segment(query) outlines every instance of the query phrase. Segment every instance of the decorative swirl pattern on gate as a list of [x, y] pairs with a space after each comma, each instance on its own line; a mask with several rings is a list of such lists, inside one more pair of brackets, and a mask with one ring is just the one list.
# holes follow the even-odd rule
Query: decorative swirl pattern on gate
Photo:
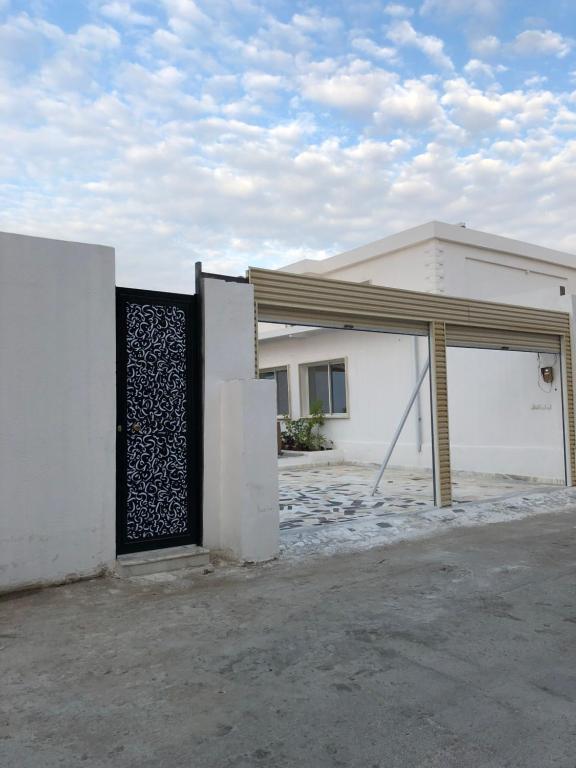
[[126, 303], [127, 368], [127, 540], [135, 541], [188, 534], [186, 402], [186, 317], [183, 308], [163, 304], [153, 305]]

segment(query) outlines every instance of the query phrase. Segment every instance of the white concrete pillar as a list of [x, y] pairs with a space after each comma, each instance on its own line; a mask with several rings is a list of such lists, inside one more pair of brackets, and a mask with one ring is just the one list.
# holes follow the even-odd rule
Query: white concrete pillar
[[203, 311], [204, 399], [204, 448], [203, 513], [203, 544], [214, 551], [220, 548], [221, 534], [220, 508], [221, 500], [221, 384], [228, 380], [254, 378], [253, 288], [247, 284], [202, 277]]
[[204, 475], [203, 544], [214, 552], [221, 552], [240, 560], [265, 560], [275, 556], [278, 544], [278, 524], [276, 418], [274, 383], [255, 380], [254, 362], [255, 356], [254, 296], [253, 286], [246, 283], [204, 277], [202, 283], [204, 339]]
[[254, 380], [224, 382], [221, 387], [221, 434], [222, 470], [220, 520], [221, 524], [220, 549], [239, 561], [258, 562], [269, 560], [277, 555], [279, 542], [278, 476], [276, 434], [276, 390], [274, 382]]

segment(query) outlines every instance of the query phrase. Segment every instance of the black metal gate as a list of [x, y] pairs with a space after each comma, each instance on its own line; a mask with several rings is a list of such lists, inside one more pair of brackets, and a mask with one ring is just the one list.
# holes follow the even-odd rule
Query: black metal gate
[[116, 300], [117, 348], [117, 552], [122, 553], [172, 546], [201, 543], [201, 476], [200, 467], [201, 427], [200, 390], [201, 363], [198, 348], [199, 319], [197, 315], [197, 296], [192, 296], [118, 288]]

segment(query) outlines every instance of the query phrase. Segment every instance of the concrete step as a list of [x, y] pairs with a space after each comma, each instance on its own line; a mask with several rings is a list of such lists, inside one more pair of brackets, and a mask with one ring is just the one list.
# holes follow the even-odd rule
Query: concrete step
[[152, 574], [172, 571], [187, 568], [202, 568], [209, 565], [209, 550], [195, 545], [189, 545], [170, 548], [166, 548], [121, 555], [116, 558], [116, 572], [118, 576], [123, 577], [143, 576]]

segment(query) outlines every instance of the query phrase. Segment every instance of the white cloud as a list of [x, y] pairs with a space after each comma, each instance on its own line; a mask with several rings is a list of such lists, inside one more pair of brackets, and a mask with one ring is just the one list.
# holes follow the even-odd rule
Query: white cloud
[[87, 95], [95, 88], [100, 66], [115, 55], [120, 47], [120, 36], [113, 27], [87, 23], [72, 34], [66, 34], [57, 26], [25, 14], [8, 18], [0, 27], [0, 49], [3, 55], [2, 70], [7, 77], [36, 77], [47, 93], [86, 91]]
[[[420, 34], [409, 23], [396, 20], [400, 44], [420, 49], [443, 67], [432, 75], [406, 78], [391, 46], [379, 46], [378, 30], [365, 28], [352, 33], [347, 47], [340, 26], [309, 10], [282, 21], [247, 0], [216, 0], [196, 4], [179, 0], [163, 0], [167, 12], [154, 27], [138, 23], [122, 36], [100, 20], [125, 23], [95, 10], [92, 22], [73, 34], [32, 15], [20, 14], [0, 25], [0, 43], [6, 65], [0, 73], [0, 146], [11, 148], [0, 156], [0, 228], [33, 234], [109, 243], [117, 248], [119, 281], [127, 285], [182, 291], [193, 290], [195, 260], [204, 260], [207, 269], [241, 274], [249, 263], [271, 266], [302, 256], [324, 255], [358, 245], [431, 218], [473, 221], [477, 227], [576, 251], [572, 222], [576, 184], [576, 96], [531, 71], [511, 71], [503, 83], [495, 82], [502, 65], [482, 58], [500, 49], [495, 37], [461, 69], [451, 70], [440, 39]], [[119, 9], [143, 13], [157, 4], [122, 1]], [[250, 18], [250, 33], [240, 32], [233, 22], [240, 10]]]
[[252, 38], [252, 42], [260, 48], [268, 48], [284, 50], [288, 49], [294, 51], [305, 50], [313, 47], [313, 36], [310, 34], [311, 30], [297, 24], [293, 23], [293, 19], [288, 23], [279, 21], [275, 18], [269, 17], [266, 22], [259, 30], [257, 35]]
[[396, 73], [372, 67], [365, 62], [357, 61], [328, 73], [317, 72], [301, 76], [299, 81], [302, 97], [307, 101], [333, 108], [356, 117], [371, 120], [377, 133], [409, 126], [429, 130], [442, 125], [444, 121], [438, 93], [433, 86], [433, 78], [413, 79], [402, 81]]
[[445, 93], [440, 102], [447, 108], [450, 119], [473, 135], [481, 133], [513, 130], [517, 131], [530, 126], [546, 123], [552, 110], [558, 106], [558, 99], [550, 92], [526, 92], [519, 90], [504, 92], [493, 90], [482, 90], [471, 85], [461, 77], [445, 83]]
[[103, 4], [100, 9], [102, 15], [114, 21], [127, 25], [152, 25], [156, 22], [152, 17], [141, 13], [133, 9], [132, 3], [125, 0], [114, 0]]
[[540, 87], [545, 85], [548, 81], [547, 77], [543, 75], [535, 75], [528, 78], [524, 81], [524, 85], [530, 88]]
[[502, 5], [502, 0], [424, 0], [420, 9], [420, 13], [424, 15], [437, 13], [449, 15], [471, 15], [483, 17], [492, 17], [497, 15]]
[[106, 49], [117, 48], [120, 44], [120, 37], [117, 31], [111, 27], [104, 27], [91, 24], [81, 26], [78, 30], [70, 39], [72, 43], [77, 43], [80, 47], [99, 49]]
[[294, 54], [280, 48], [268, 45], [257, 39], [252, 39], [246, 43], [238, 42], [235, 46], [239, 55], [250, 65], [259, 66], [265, 68], [270, 68], [276, 71], [289, 71], [294, 69]]
[[351, 42], [352, 47], [375, 58], [390, 62], [394, 62], [397, 61], [397, 53], [396, 49], [388, 46], [378, 46], [373, 40], [366, 38], [354, 38]]
[[43, 49], [59, 46], [65, 42], [66, 36], [58, 26], [37, 18], [33, 18], [24, 13], [8, 18], [4, 23], [0, 24], [0, 51], [2, 51], [2, 72], [23, 70], [26, 64], [33, 67], [43, 60]]
[[[291, 259], [286, 252], [302, 248], [310, 255], [357, 245], [430, 218], [472, 219], [479, 228], [542, 241], [547, 230], [554, 235], [546, 243], [568, 247], [572, 231], [561, 216], [569, 216], [570, 196], [557, 197], [552, 205], [547, 199], [557, 183], [574, 183], [567, 169], [574, 166], [576, 151], [524, 141], [521, 151], [496, 157], [490, 148], [459, 155], [444, 146], [433, 143], [412, 159], [407, 157], [408, 145], [393, 146], [385, 142], [363, 142], [346, 149], [334, 140], [312, 145], [296, 156], [263, 138], [249, 148], [259, 156], [260, 167], [249, 171], [238, 165], [247, 154], [245, 147], [236, 148], [226, 157], [235, 169], [215, 174], [168, 151], [160, 155], [164, 174], [156, 190], [140, 179], [147, 166], [142, 164], [137, 175], [130, 171], [126, 190], [110, 188], [119, 206], [102, 211], [109, 217], [107, 233], [114, 229], [114, 242], [119, 245], [121, 277], [133, 284], [150, 285], [150, 274], [154, 274], [154, 286], [176, 287], [186, 281], [187, 263], [201, 257], [211, 267], [241, 274], [248, 263], [278, 264]], [[541, 217], [539, 225], [524, 216], [524, 210], [538, 207]], [[146, 254], [160, 251], [168, 257], [159, 264], [147, 261]], [[96, 226], [98, 219], [83, 219], [81, 211], [75, 212], [85, 229]], [[123, 200], [124, 194], [138, 202], [134, 209]], [[137, 210], [149, 210], [145, 226]], [[129, 226], [130, 238], [118, 229], [123, 224]], [[216, 212], [226, 208], [227, 225]], [[562, 157], [554, 163], [554, 153], [560, 149]], [[531, 156], [531, 164], [522, 163], [522, 156]], [[481, 191], [490, 186], [489, 198]]]
[[317, 75], [304, 75], [301, 79], [301, 87], [304, 98], [327, 106], [341, 109], [354, 113], [370, 113], [377, 109], [380, 102], [386, 92], [396, 81], [396, 76], [383, 70], [372, 69], [366, 64], [362, 62], [356, 62], [328, 77], [324, 77]]
[[210, 17], [202, 11], [196, 3], [192, 0], [160, 0], [163, 6], [166, 14], [170, 30], [186, 45], [196, 44], [201, 39], [203, 35], [211, 34], [215, 27]]
[[558, 33], [548, 30], [544, 31], [536, 30], [526, 30], [519, 34], [511, 45], [511, 49], [515, 54], [524, 56], [545, 55], [553, 55], [559, 58], [563, 58], [569, 54], [574, 45], [573, 41]]
[[[335, 46], [343, 26], [341, 20], [333, 17], [323, 16], [318, 12], [310, 12], [305, 14], [295, 14], [287, 22], [281, 21], [268, 13], [259, 19], [258, 29], [246, 40], [230, 36], [218, 39], [222, 48], [233, 52], [236, 59], [240, 57], [251, 66], [286, 73], [295, 72], [298, 60], [311, 61], [312, 52], [320, 43]], [[213, 29], [212, 37], [216, 36]]]
[[242, 81], [246, 89], [250, 91], [275, 91], [285, 86], [286, 82], [285, 78], [275, 75], [268, 74], [263, 72], [247, 72], [242, 76]]
[[402, 4], [390, 3], [384, 7], [383, 12], [393, 17], [401, 18], [408, 17], [412, 16], [414, 12], [413, 9]]
[[444, 42], [435, 36], [424, 35], [416, 31], [410, 22], [406, 21], [400, 21], [393, 24], [389, 29], [387, 33], [387, 37], [398, 46], [409, 46], [417, 48], [439, 67], [449, 69], [453, 69], [453, 64], [451, 60], [444, 51]]
[[530, 28], [534, 28], [539, 29], [537, 28], [545, 29], [548, 25], [546, 21], [543, 17], [530, 16], [523, 19], [523, 26]]
[[126, 64], [119, 73], [118, 83], [124, 86], [126, 90], [135, 94], [141, 94], [144, 99], [148, 100], [152, 96], [157, 97], [163, 94], [165, 98], [170, 99], [179, 98], [178, 90], [186, 79], [185, 73], [173, 66], [165, 66], [155, 70], [151, 70], [139, 64]]
[[319, 12], [304, 14], [295, 14], [292, 18], [292, 24], [296, 27], [308, 33], [326, 33], [331, 34], [337, 32], [342, 28], [343, 24], [339, 18], [335, 17], [322, 16]]
[[193, 0], [161, 0], [165, 7], [166, 11], [170, 18], [175, 18], [194, 23], [209, 21], [206, 15]]
[[[336, 137], [314, 143], [313, 126], [282, 122], [267, 128], [219, 118], [155, 129], [112, 101], [99, 114], [82, 106], [76, 114], [53, 115], [37, 134], [20, 127], [9, 134], [3, 126], [0, 139], [15, 148], [10, 159], [27, 158], [28, 170], [35, 177], [35, 189], [15, 195], [0, 190], [3, 229], [104, 242], [117, 246], [119, 282], [135, 286], [192, 291], [194, 260], [203, 259], [206, 267], [241, 275], [248, 264], [273, 266], [301, 255], [321, 255], [361, 244], [431, 218], [472, 220], [480, 228], [565, 248], [576, 247], [571, 225], [572, 195], [576, 179], [576, 142], [562, 143], [548, 132], [522, 139], [498, 137], [493, 143], [466, 151], [435, 140], [412, 156], [413, 141], [360, 139], [344, 146]], [[387, 98], [386, 108], [403, 114], [411, 93], [416, 106], [423, 99], [417, 83]], [[479, 110], [505, 114], [497, 104]], [[486, 96], [480, 92], [464, 93], [468, 100]], [[539, 210], [539, 217], [525, 216], [529, 210]]]
[[376, 125], [390, 129], [393, 125], [404, 125], [418, 127], [422, 130], [434, 130], [442, 123], [443, 114], [437, 93], [427, 82], [420, 80], [408, 80], [403, 83], [397, 83], [386, 91], [380, 101], [375, 118]]
[[490, 79], [494, 79], [497, 73], [506, 71], [506, 67], [502, 65], [493, 66], [478, 59], [470, 59], [463, 68], [464, 72], [473, 78], [477, 78], [482, 77]]
[[491, 35], [476, 39], [471, 42], [471, 48], [477, 55], [487, 57], [492, 56], [500, 50], [501, 46], [500, 40], [495, 35]]

